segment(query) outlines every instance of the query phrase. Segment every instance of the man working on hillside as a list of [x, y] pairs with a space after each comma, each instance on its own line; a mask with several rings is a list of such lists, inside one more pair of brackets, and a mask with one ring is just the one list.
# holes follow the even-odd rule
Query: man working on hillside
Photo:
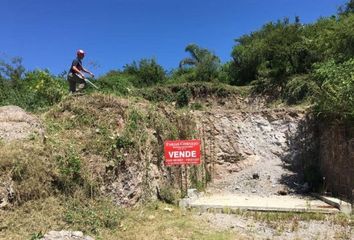
[[86, 86], [85, 77], [83, 73], [87, 73], [93, 77], [94, 77], [94, 74], [88, 70], [84, 68], [83, 69], [82, 62], [83, 57], [84, 59], [85, 53], [83, 50], [78, 50], [77, 53], [77, 58], [73, 60], [67, 79], [69, 83], [69, 90], [71, 93], [75, 93], [76, 91], [76, 83], [83, 84], [83, 87], [79, 89], [81, 90]]

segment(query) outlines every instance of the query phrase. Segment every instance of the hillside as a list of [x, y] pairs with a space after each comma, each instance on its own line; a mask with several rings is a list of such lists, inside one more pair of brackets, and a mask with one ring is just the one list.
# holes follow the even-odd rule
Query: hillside
[[[39, 120], [19, 119], [14, 121], [35, 121], [40, 132], [27, 133], [26, 139], [1, 142], [0, 162], [2, 185], [0, 194], [2, 206], [2, 221], [6, 225], [1, 227], [0, 236], [12, 235], [14, 239], [20, 239], [29, 234], [21, 231], [44, 232], [59, 228], [75, 228], [93, 234], [108, 234], [109, 230], [128, 220], [131, 213], [117, 209], [114, 205], [121, 207], [143, 206], [157, 200], [174, 203], [185, 194], [185, 171], [177, 167], [165, 167], [163, 163], [163, 141], [170, 139], [202, 139], [203, 162], [201, 166], [188, 168], [188, 188], [197, 188], [201, 191], [205, 189], [209, 192], [227, 191], [261, 195], [273, 195], [285, 189], [289, 195], [301, 193], [304, 182], [303, 175], [295, 172], [303, 170], [299, 157], [302, 153], [299, 146], [292, 144], [299, 133], [299, 127], [306, 122], [304, 109], [287, 109], [274, 106], [267, 107], [263, 99], [246, 97], [236, 89], [223, 96], [218, 96], [209, 91], [191, 95], [189, 107], [175, 109], [175, 102], [167, 103], [153, 103], [140, 98], [122, 98], [110, 95], [95, 93], [68, 97], [46, 111], [31, 117]], [[27, 227], [16, 234], [11, 226], [14, 219], [13, 212], [23, 216], [25, 209], [47, 215], [48, 211], [57, 213], [59, 218], [47, 219], [53, 227], [40, 225]], [[13, 120], [9, 117], [0, 123], [0, 130]], [[251, 179], [254, 173], [259, 175], [259, 180]], [[198, 237], [204, 239], [204, 234], [215, 234], [206, 231]], [[159, 205], [155, 207], [162, 211], [164, 207]], [[229, 236], [229, 232], [223, 232], [223, 237]], [[27, 219], [39, 217], [35, 214]], [[199, 103], [196, 111], [194, 102]], [[110, 210], [105, 213], [101, 208]]]

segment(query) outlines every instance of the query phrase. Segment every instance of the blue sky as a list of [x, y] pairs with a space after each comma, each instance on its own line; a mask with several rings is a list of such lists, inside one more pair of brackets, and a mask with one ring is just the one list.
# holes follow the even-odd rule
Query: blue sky
[[45, 0], [0, 0], [1, 11], [0, 18], [0, 60], [15, 56], [21, 56], [26, 69], [45, 68], [56, 74], [68, 69], [75, 55], [76, 50], [80, 48], [85, 50], [87, 54], [84, 60], [84, 65], [97, 74], [102, 74], [113, 69], [120, 69], [126, 64], [142, 58], [154, 58], [167, 70], [177, 67], [180, 60], [189, 55], [183, 51], [188, 43], [195, 43], [212, 51], [220, 57], [224, 63], [229, 60], [231, 51], [234, 44], [234, 39], [258, 29], [267, 22], [288, 17], [292, 20], [298, 15], [303, 23], [310, 23], [315, 21], [320, 17], [336, 14], [338, 7], [346, 2], [345, 0], [197, 0], [104, 0], [97, 1], [79, 0]]

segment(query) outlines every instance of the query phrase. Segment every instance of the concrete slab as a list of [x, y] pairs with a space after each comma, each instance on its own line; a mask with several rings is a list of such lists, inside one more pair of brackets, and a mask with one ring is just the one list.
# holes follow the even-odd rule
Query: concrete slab
[[338, 213], [339, 211], [337, 208], [322, 201], [312, 197], [292, 196], [278, 196], [266, 197], [252, 196], [229, 194], [225, 194], [221, 195], [217, 195], [203, 196], [196, 199], [191, 199], [187, 201], [186, 207], [202, 209], [202, 210], [213, 209], [237, 209], [259, 211], [268, 211], [291, 212], [308, 212], [331, 213]]
[[353, 214], [352, 213], [352, 208], [351, 204], [340, 199], [335, 198], [333, 197], [318, 195], [317, 197], [323, 201], [337, 208], [342, 212], [347, 215]]

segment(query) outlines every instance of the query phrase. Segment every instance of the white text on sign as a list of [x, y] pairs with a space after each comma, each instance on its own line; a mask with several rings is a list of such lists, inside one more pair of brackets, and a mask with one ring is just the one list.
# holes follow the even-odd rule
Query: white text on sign
[[196, 151], [171, 151], [173, 152], [168, 152], [170, 158], [183, 158], [188, 157], [186, 158], [190, 157], [195, 158], [197, 154]]

